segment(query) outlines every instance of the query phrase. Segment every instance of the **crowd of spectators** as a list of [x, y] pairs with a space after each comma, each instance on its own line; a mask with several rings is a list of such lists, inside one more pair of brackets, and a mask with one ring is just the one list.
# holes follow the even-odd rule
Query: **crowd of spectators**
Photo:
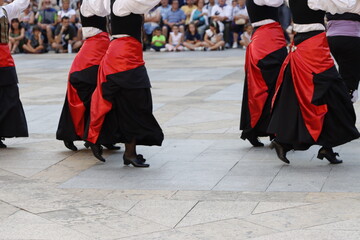
[[[144, 49], [149, 48], [154, 51], [212, 50], [222, 50], [226, 48], [246, 48], [252, 33], [244, 0], [161, 0], [158, 6], [154, 7], [149, 13], [144, 16]], [[29, 7], [20, 15], [19, 19], [13, 19], [11, 22], [9, 47], [12, 53], [44, 53], [50, 51], [58, 53], [70, 53], [78, 51], [83, 43], [79, 10], [81, 0], [31, 0]]]

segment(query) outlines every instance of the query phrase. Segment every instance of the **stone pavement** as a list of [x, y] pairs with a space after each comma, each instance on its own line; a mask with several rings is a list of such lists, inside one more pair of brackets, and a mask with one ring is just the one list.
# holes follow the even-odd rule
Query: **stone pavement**
[[[162, 147], [145, 147], [139, 148], [152, 166], [148, 169], [136, 169], [122, 165], [122, 151], [116, 152], [105, 151], [106, 163], [100, 163], [78, 141], [79, 152], [68, 151], [60, 141], [55, 140], [55, 133], [64, 98], [68, 70], [74, 55], [16, 55], [15, 59], [19, 76], [21, 96], [29, 124], [30, 138], [7, 139], [8, 149], [0, 150], [0, 239], [71, 239], [178, 240], [227, 240], [250, 239], [262, 240], [333, 239], [360, 239], [360, 153], [358, 140], [336, 149], [344, 160], [344, 165], [333, 166], [316, 158], [317, 146], [305, 152], [289, 153], [291, 165], [284, 165], [268, 147], [269, 140], [264, 138], [265, 148], [253, 148], [246, 142], [239, 139], [239, 117], [243, 79], [244, 50], [229, 50], [220, 52], [145, 53], [148, 71], [151, 78], [155, 113], [164, 131], [166, 139]], [[360, 103], [355, 105], [360, 115]]]

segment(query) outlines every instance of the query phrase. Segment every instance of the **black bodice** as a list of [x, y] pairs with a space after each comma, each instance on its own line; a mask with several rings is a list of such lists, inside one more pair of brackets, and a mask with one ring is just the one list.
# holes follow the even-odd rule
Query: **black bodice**
[[99, 29], [103, 31], [103, 32], [107, 32], [107, 22], [106, 17], [95, 16], [87, 17], [83, 16], [80, 12], [81, 24], [82, 22], [82, 27], [94, 27]]
[[264, 6], [255, 5], [254, 0], [247, 0], [246, 3], [246, 5], [249, 17], [251, 22], [253, 23], [267, 19], [271, 19], [278, 22], [279, 20], [278, 12], [278, 8], [274, 7]]
[[325, 15], [325, 12], [320, 10], [315, 11], [315, 10], [310, 9], [308, 5], [308, 0], [289, 0], [289, 3], [293, 18], [294, 23], [297, 24], [306, 24], [319, 23], [325, 25], [324, 19]]
[[[142, 42], [142, 35], [143, 17], [142, 15], [136, 14], [131, 13], [130, 15], [122, 17], [117, 16], [111, 11], [111, 25], [112, 35], [126, 34], [131, 36], [138, 40], [140, 42]], [[113, 4], [116, 0], [112, 0], [111, 3], [111, 9], [112, 9]]]
[[329, 21], [332, 20], [344, 20], [355, 21], [359, 21], [360, 23], [360, 14], [351, 13], [337, 14], [331, 15], [333, 14], [327, 13], [326, 16]]

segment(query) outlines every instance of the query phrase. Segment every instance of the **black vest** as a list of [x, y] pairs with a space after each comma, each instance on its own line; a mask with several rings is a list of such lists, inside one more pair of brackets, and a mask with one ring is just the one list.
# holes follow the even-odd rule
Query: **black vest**
[[80, 15], [82, 26], [83, 27], [92, 27], [97, 28], [103, 31], [103, 32], [107, 32], [107, 22], [106, 17], [102, 17], [94, 15], [95, 16], [87, 17], [83, 16], [80, 11]]
[[[114, 35], [125, 34], [135, 38], [136, 39], [140, 42], [142, 42], [142, 35], [143, 17], [142, 15], [136, 14], [131, 13], [130, 15], [122, 17], [120, 17], [116, 16], [111, 10], [111, 26], [112, 35]], [[111, 9], [113, 8], [113, 3], [114, 5], [115, 0], [111, 0]]]
[[246, 5], [248, 13], [250, 20], [250, 22], [254, 23], [259, 21], [267, 19], [271, 19], [278, 22], [279, 21], [278, 8], [274, 7], [264, 6], [255, 5], [254, 0], [247, 0], [246, 3]]
[[9, 22], [6, 11], [2, 8], [0, 6], [0, 11], [3, 11], [4, 15], [4, 16], [0, 18], [0, 44], [7, 44], [9, 41]]
[[309, 8], [308, 4], [308, 0], [289, 0], [289, 3], [293, 18], [294, 23], [297, 24], [306, 24], [319, 23], [323, 25], [325, 25], [324, 19], [325, 15], [325, 12], [320, 10], [315, 11]]
[[344, 20], [355, 21], [359, 21], [360, 23], [360, 16], [359, 14], [351, 13], [337, 14], [333, 15], [329, 13], [327, 13], [326, 16], [329, 21], [332, 20]]

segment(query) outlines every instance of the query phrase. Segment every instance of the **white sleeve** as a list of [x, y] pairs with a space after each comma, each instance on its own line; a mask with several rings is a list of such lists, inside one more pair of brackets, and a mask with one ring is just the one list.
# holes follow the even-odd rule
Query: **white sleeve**
[[94, 16], [94, 15], [102, 17], [104, 17], [110, 14], [110, 0], [83, 0], [80, 10], [81, 14], [85, 16], [86, 17]]
[[353, 9], [355, 8], [356, 0], [308, 0], [308, 7], [314, 10], [322, 10], [330, 13], [333, 14], [339, 13], [340, 14], [345, 12], [349, 12]]
[[26, 9], [29, 5], [30, 4], [30, 0], [15, 0], [15, 1], [7, 5], [3, 6], [3, 7], [6, 11], [9, 21], [9, 22], [14, 18], [18, 18], [22, 11]]
[[156, 6], [160, 1], [161, 0], [116, 0], [113, 6], [113, 12], [115, 15], [120, 17], [130, 15], [131, 13], [138, 14], [144, 14], [146, 13]]
[[263, 6], [277, 7], [281, 6], [284, 2], [284, 0], [254, 0], [254, 2], [256, 5]]

